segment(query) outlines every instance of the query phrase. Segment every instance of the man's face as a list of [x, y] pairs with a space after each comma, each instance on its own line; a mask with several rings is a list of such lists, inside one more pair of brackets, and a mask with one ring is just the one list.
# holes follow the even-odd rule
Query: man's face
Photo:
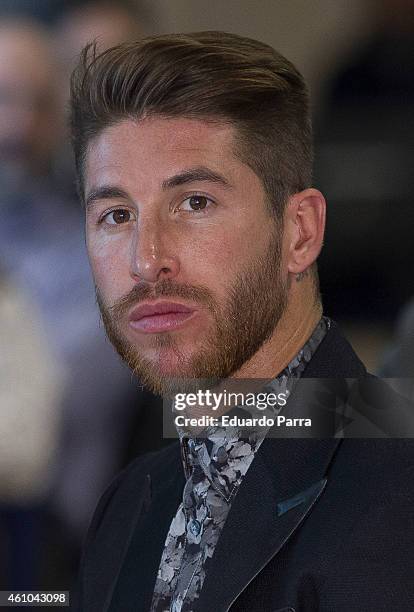
[[233, 374], [254, 355], [271, 335], [284, 310], [287, 299], [287, 276], [281, 226], [271, 217], [262, 184], [256, 174], [236, 157], [233, 150], [233, 128], [227, 125], [188, 119], [149, 118], [139, 121], [125, 120], [103, 130], [88, 147], [85, 171], [85, 195], [87, 203], [87, 243], [103, 320], [109, 337], [120, 354], [143, 382], [159, 394], [192, 388], [191, 379], [210, 379], [225, 378]]

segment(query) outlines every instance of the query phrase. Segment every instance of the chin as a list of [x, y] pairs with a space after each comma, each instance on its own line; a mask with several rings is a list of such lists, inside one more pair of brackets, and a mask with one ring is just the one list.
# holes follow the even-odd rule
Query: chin
[[136, 363], [135, 373], [142, 383], [156, 394], [166, 396], [171, 396], [177, 393], [196, 393], [201, 389], [206, 389], [211, 388], [220, 382], [222, 376], [218, 374], [218, 371], [213, 371], [208, 366], [208, 358], [206, 363], [204, 359], [200, 359], [201, 356], [194, 352], [187, 355], [180, 354], [179, 356], [172, 351], [165, 350], [159, 352], [157, 356], [151, 360], [143, 358]]
[[162, 348], [141, 355], [136, 364], [135, 370], [138, 377], [144, 380], [147, 380], [150, 385], [152, 380], [157, 387], [163, 386], [167, 388], [171, 386], [175, 387], [177, 383], [175, 381], [191, 379], [195, 376], [191, 363], [191, 357], [178, 352], [172, 348]]

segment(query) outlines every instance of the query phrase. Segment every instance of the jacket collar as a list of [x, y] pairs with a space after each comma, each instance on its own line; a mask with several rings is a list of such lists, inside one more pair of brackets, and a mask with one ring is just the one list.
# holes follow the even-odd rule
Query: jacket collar
[[[117, 526], [116, 531], [118, 536], [117, 551], [105, 567], [105, 583], [111, 585], [107, 590], [103, 605], [98, 604], [92, 609], [98, 612], [118, 612], [118, 610], [149, 610], [162, 552], [170, 524], [182, 499], [182, 492], [185, 482], [181, 461], [179, 443], [175, 442], [160, 452], [158, 460], [145, 478], [142, 484], [135, 482], [134, 496], [136, 500], [132, 518]], [[128, 496], [126, 503], [130, 509], [132, 496]], [[100, 599], [101, 593], [95, 594]]]
[[322, 440], [304, 439], [266, 439], [259, 450], [234, 501], [222, 533], [220, 537], [195, 610], [201, 612], [212, 610], [227, 610], [232, 603], [263, 568], [279, 551], [295, 531], [321, 495], [326, 484], [326, 473], [339, 441], [335, 439]]

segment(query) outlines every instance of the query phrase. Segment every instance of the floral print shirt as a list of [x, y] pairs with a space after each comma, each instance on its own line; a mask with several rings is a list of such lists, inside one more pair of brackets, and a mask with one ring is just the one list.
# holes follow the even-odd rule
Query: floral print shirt
[[[178, 430], [181, 445], [182, 457], [186, 481], [183, 492], [183, 499], [171, 524], [166, 539], [156, 580], [152, 603], [151, 612], [190, 612], [200, 593], [206, 574], [212, 561], [215, 548], [231, 507], [232, 502], [267, 432], [263, 427], [245, 439], [240, 439], [236, 427], [209, 427], [204, 438], [188, 438], [184, 430]], [[330, 327], [330, 320], [323, 316], [310, 338], [295, 357], [281, 373], [266, 386], [266, 390], [290, 392]]]

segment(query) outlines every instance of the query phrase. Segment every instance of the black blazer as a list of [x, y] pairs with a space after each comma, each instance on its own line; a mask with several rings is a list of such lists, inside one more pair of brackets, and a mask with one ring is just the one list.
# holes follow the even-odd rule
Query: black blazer
[[[412, 440], [396, 439], [264, 439], [236, 497], [214, 553], [211, 571], [207, 575], [194, 612], [289, 612], [392, 612], [414, 610], [414, 446]], [[84, 612], [145, 612], [149, 610], [156, 576], [167, 532], [181, 500], [184, 479], [178, 442], [162, 450], [136, 459], [119, 475], [103, 495], [96, 510], [87, 536], [73, 609]], [[364, 367], [334, 323], [304, 372], [304, 377], [349, 378], [370, 379]], [[399, 396], [387, 396], [387, 401], [400, 402]]]

